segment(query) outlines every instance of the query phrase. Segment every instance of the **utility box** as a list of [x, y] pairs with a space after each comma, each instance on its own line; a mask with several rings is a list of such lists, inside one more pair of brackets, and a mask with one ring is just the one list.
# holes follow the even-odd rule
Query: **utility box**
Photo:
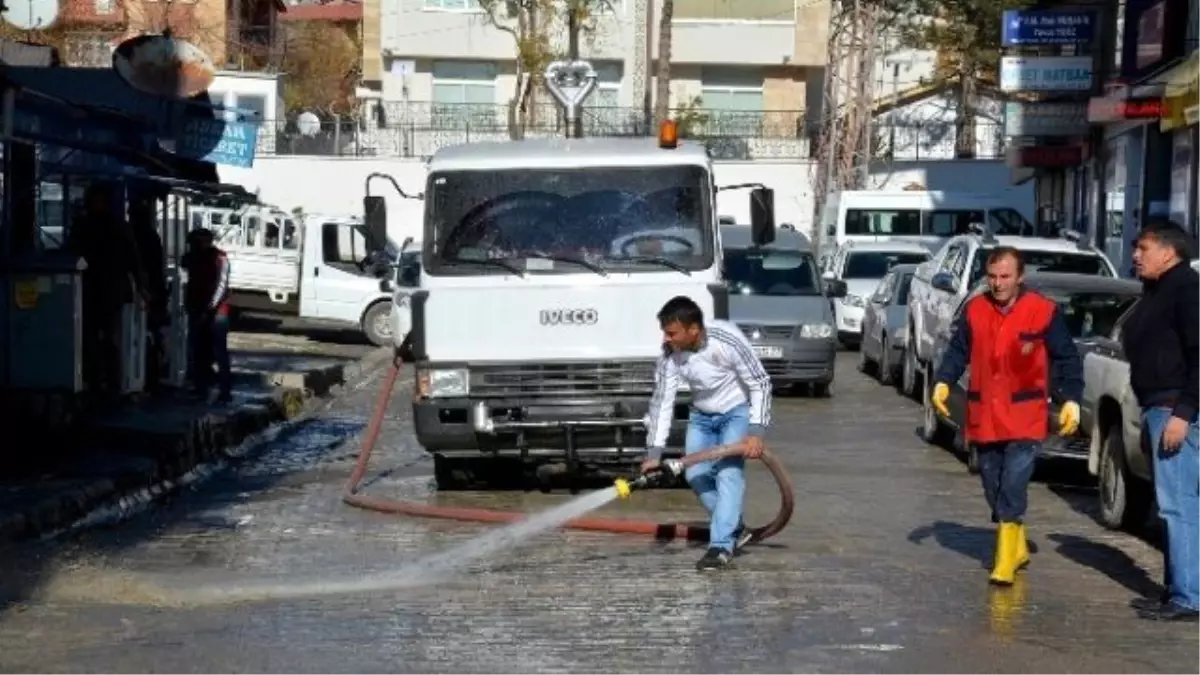
[[83, 391], [82, 358], [82, 273], [86, 266], [84, 259], [70, 255], [43, 255], [35, 259], [15, 260], [2, 286], [3, 302], [8, 306], [7, 365], [10, 388], [23, 390], [78, 393]]

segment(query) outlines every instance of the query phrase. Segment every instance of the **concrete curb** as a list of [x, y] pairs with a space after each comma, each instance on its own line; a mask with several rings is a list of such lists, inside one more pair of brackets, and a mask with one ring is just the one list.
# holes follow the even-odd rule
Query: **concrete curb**
[[128, 516], [182, 486], [204, 479], [234, 460], [250, 455], [254, 448], [271, 441], [306, 414], [306, 399], [331, 394], [337, 387], [357, 379], [391, 355], [390, 350], [378, 350], [358, 361], [292, 373], [261, 373], [262, 381], [275, 383], [272, 390], [232, 410], [203, 411], [173, 428], [152, 431], [128, 420], [90, 424], [84, 432], [89, 443], [103, 449], [102, 457], [85, 459], [37, 486], [42, 493], [21, 509], [0, 513], [0, 545], [38, 538], [50, 538], [62, 532]]

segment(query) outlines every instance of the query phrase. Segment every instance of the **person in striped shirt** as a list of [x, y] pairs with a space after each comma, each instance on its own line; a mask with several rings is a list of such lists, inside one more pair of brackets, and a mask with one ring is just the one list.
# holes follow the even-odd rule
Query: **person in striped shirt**
[[[762, 435], [770, 422], [771, 388], [770, 378], [752, 349], [750, 342], [735, 324], [720, 320], [705, 321], [701, 308], [687, 296], [677, 296], [668, 301], [657, 314], [664, 336], [663, 352], [656, 367], [656, 384], [646, 421], [647, 458], [642, 466], [643, 472], [659, 469], [672, 420], [676, 393], [681, 382], [687, 384], [693, 400], [684, 447], [688, 455], [719, 446], [747, 441], [745, 457], [758, 458], [763, 450]], [[751, 540], [742, 520], [745, 486], [744, 457], [727, 457], [714, 462], [704, 462], [688, 467], [684, 475], [711, 517], [709, 548], [696, 567], [702, 571], [729, 567], [734, 553]]]

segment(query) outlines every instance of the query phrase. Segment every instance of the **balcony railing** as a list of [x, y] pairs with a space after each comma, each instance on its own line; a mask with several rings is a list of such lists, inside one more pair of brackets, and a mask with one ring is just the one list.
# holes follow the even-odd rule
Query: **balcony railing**
[[[510, 140], [507, 106], [498, 105], [420, 103], [386, 104], [369, 118], [326, 117], [315, 134], [302, 134], [294, 119], [266, 121], [259, 133], [258, 154], [427, 158], [443, 147], [472, 142]], [[672, 116], [680, 121], [683, 138], [705, 143], [714, 158], [733, 160], [788, 160], [811, 159], [818, 144], [820, 127], [806, 121], [805, 111], [742, 111], [689, 109], [673, 111]], [[876, 123], [874, 133], [874, 155], [882, 160], [955, 159], [955, 123], [935, 122]], [[588, 137], [623, 137], [652, 135], [653, 127], [647, 124], [640, 108], [592, 107], [583, 110], [583, 132]], [[524, 128], [524, 138], [562, 137], [566, 132], [557, 108], [548, 104], [530, 108]], [[1002, 156], [1004, 146], [1000, 123], [989, 122], [976, 124], [976, 158], [990, 159]]]

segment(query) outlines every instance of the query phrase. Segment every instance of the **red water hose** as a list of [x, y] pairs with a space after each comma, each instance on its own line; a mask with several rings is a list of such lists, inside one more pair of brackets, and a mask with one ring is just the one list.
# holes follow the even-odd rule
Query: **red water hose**
[[[400, 359], [395, 359], [387, 372], [376, 400], [375, 408], [363, 437], [362, 447], [355, 466], [344, 487], [343, 501], [350, 506], [383, 513], [471, 522], [508, 523], [525, 519], [527, 513], [465, 507], [455, 507], [368, 496], [357, 492], [366, 472], [401, 366]], [[677, 523], [662, 523], [640, 520], [583, 517], [566, 522], [562, 528], [616, 533], [649, 535], [661, 540], [681, 539], [695, 541], [709, 541], [708, 527]], [[752, 541], [762, 541], [776, 534], [786, 526], [793, 512], [794, 502], [793, 486], [779, 461], [765, 450], [760, 458], [772, 475], [780, 491], [781, 500], [779, 512], [768, 524], [752, 529]], [[695, 454], [684, 459], [688, 464], [740, 453], [740, 447], [730, 446]]]

